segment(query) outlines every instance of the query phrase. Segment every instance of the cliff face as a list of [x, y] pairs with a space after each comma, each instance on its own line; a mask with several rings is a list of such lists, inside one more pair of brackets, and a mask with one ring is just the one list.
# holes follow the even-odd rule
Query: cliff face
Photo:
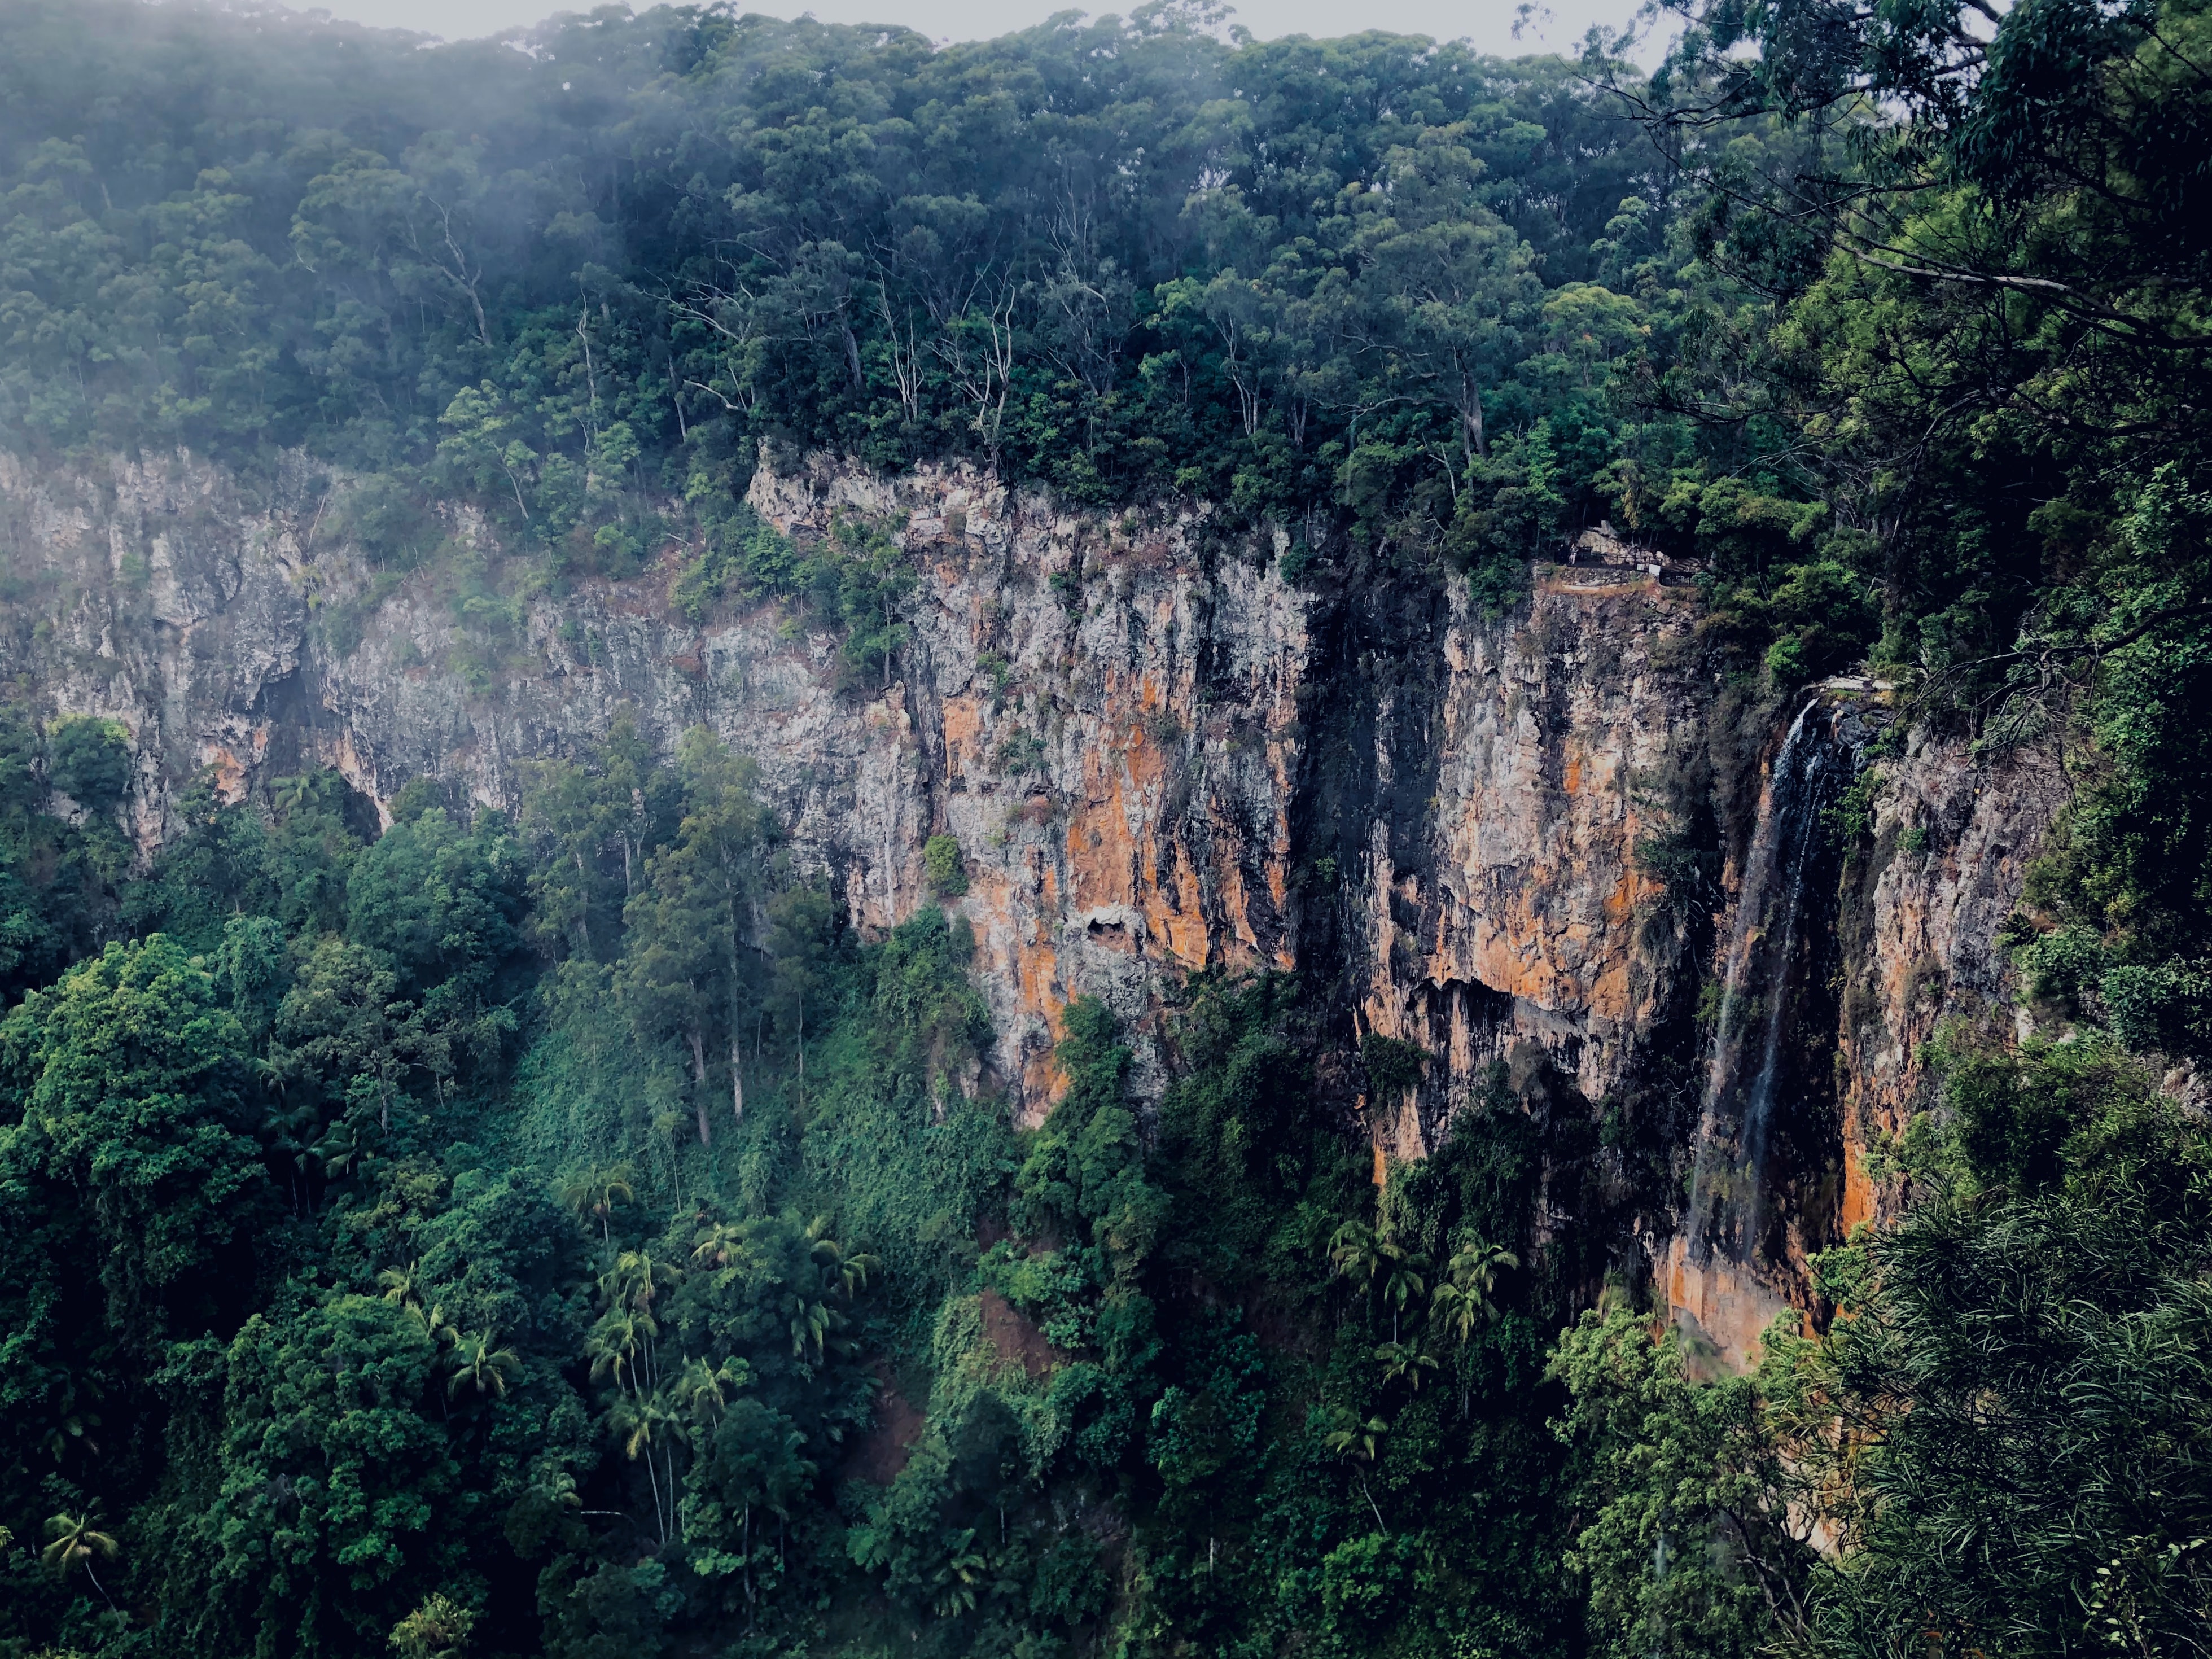
[[[0, 456], [15, 623], [0, 641], [0, 670], [53, 710], [116, 717], [131, 731], [139, 758], [134, 827], [149, 849], [171, 831], [182, 782], [210, 766], [234, 799], [312, 760], [332, 766], [380, 805], [416, 775], [456, 781], [477, 801], [513, 807], [530, 761], [569, 753], [603, 733], [624, 703], [663, 746], [702, 723], [753, 759], [803, 861], [839, 880], [854, 926], [880, 933], [931, 897], [921, 849], [931, 835], [952, 834], [964, 851], [970, 888], [957, 906], [975, 927], [1003, 1079], [1034, 1119], [1054, 1097], [1050, 1054], [1059, 1009], [1084, 992], [1103, 996], [1139, 1034], [1140, 1096], [1160, 1086], [1154, 994], [1163, 972], [1294, 965], [1297, 919], [1287, 817], [1302, 752], [1297, 702], [1307, 665], [1306, 599], [1273, 572], [1274, 549], [1213, 536], [1205, 514], [1073, 517], [962, 471], [883, 482], [843, 468], [754, 479], [752, 504], [794, 537], [821, 537], [836, 514], [858, 514], [896, 535], [921, 577], [906, 617], [911, 637], [884, 684], [841, 684], [835, 641], [769, 604], [693, 626], [667, 607], [668, 571], [501, 607], [414, 580], [382, 592], [356, 548], [319, 538], [331, 483], [295, 462], [252, 497], [232, 477], [188, 459], [118, 463], [103, 477], [39, 472]], [[481, 542], [482, 528], [455, 514], [456, 537]]]
[[1428, 786], [1419, 802], [1387, 803], [1358, 828], [1364, 856], [1349, 881], [1347, 926], [1360, 1030], [1415, 1043], [1435, 1058], [1422, 1086], [1376, 1107], [1377, 1143], [1401, 1159], [1424, 1156], [1471, 1097], [1489, 1063], [1530, 1046], [1589, 1102], [1621, 1087], [1661, 1011], [1664, 977], [1644, 921], [1660, 886], [1639, 868], [1636, 848], [1667, 822], [1654, 790], [1671, 760], [1701, 740], [1702, 702], [1678, 665], [1695, 611], [1692, 592], [1623, 571], [1555, 568], [1540, 572], [1530, 605], [1508, 620], [1482, 619], [1461, 582], [1449, 586], [1424, 697], [1387, 686], [1375, 700], [1372, 778], [1382, 786], [1411, 766]]
[[116, 461], [103, 475], [45, 471], [0, 452], [0, 556], [5, 556], [6, 603], [0, 617], [0, 666], [13, 690], [53, 711], [118, 718], [133, 733], [138, 769], [130, 810], [141, 847], [156, 847], [168, 829], [174, 785], [201, 765], [216, 764], [241, 782], [263, 761], [276, 726], [265, 708], [266, 691], [299, 672], [315, 571], [301, 552], [307, 469], [292, 463], [276, 482], [276, 508], [251, 500], [228, 475], [181, 457]]
[[[1382, 1160], [1427, 1155], [1463, 1113], [1519, 1109], [1543, 1119], [1547, 1147], [1539, 1239], [1575, 1249], [1586, 1271], [1657, 1272], [1686, 1322], [1736, 1360], [1773, 1311], [1813, 1305], [1802, 1262], [1878, 1204], [1862, 1155], [1872, 1131], [1898, 1127], [1922, 1086], [1918, 1046], [1948, 1014], [1987, 1005], [2008, 971], [1993, 941], [2065, 784], [2038, 755], [1980, 766], [1960, 744], [1917, 738], [1883, 759], [1872, 848], [1819, 871], [1814, 832], [1801, 836], [1802, 927], [1776, 946], [1763, 862], [1781, 856], [1776, 768], [1799, 764], [1784, 736], [1798, 708], [1757, 706], [1718, 686], [1695, 646], [1696, 593], [1631, 568], [1540, 568], [1528, 603], [1486, 617], [1464, 584], [1341, 556], [1293, 586], [1269, 540], [1221, 532], [1203, 508], [1073, 514], [963, 470], [883, 479], [829, 464], [754, 477], [757, 510], [802, 541], [856, 514], [895, 537], [918, 577], [902, 647], [881, 681], [842, 670], [836, 641], [772, 603], [689, 623], [667, 605], [670, 571], [520, 600], [379, 576], [335, 528], [332, 481], [295, 459], [253, 487], [185, 457], [120, 461], [96, 477], [0, 458], [0, 531], [9, 579], [0, 672], [46, 710], [112, 715], [131, 729], [139, 760], [132, 823], [145, 848], [171, 832], [182, 783], [208, 766], [234, 798], [317, 760], [379, 804], [422, 775], [512, 806], [530, 761], [574, 751], [627, 704], [659, 743], [702, 723], [751, 757], [802, 860], [835, 877], [856, 927], [879, 932], [933, 899], [921, 848], [933, 834], [958, 840], [1002, 1084], [1033, 1121], [1054, 1098], [1051, 1048], [1060, 1010], [1077, 994], [1102, 995], [1137, 1036], [1139, 1097], [1161, 1087], [1160, 989], [1199, 967], [1300, 969], [1336, 1012], [1344, 1109], [1362, 1115]], [[1793, 1008], [1754, 1127], [1714, 1056], [1737, 1037], [1698, 994], [1735, 983], [1743, 1006]], [[1843, 688], [1808, 701], [1830, 781], [1856, 777], [1891, 716], [1875, 691]], [[1350, 1054], [1378, 1036], [1418, 1047], [1419, 1078], [1368, 1091]], [[482, 526], [449, 513], [454, 538], [493, 554]], [[1699, 1209], [1723, 1191], [1738, 1207], [1726, 1224]], [[1759, 999], [1761, 976], [1807, 990]]]

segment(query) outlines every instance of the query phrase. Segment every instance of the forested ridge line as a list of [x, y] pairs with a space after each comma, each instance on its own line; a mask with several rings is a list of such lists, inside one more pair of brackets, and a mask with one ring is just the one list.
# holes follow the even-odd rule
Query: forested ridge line
[[[1348, 1054], [1297, 978], [1194, 975], [1164, 1016], [1171, 1075], [1156, 1112], [1131, 1105], [1126, 1036], [1097, 1002], [1065, 1010], [1059, 1105], [1023, 1130], [993, 1090], [966, 925], [938, 903], [864, 941], [734, 757], [703, 730], [659, 753], [629, 715], [571, 757], [532, 759], [511, 814], [416, 781], [380, 812], [313, 769], [228, 803], [210, 776], [181, 794], [182, 834], [149, 855], [125, 836], [131, 734], [14, 684], [0, 750], [0, 1652], [447, 1655], [1732, 1654], [2202, 1654], [2212, 1624], [2212, 1187], [2201, 1067], [2212, 1050], [2212, 558], [2205, 429], [2212, 27], [2199, 0], [2023, 0], [2008, 9], [1712, 0], [1649, 76], [1599, 39], [1582, 58], [1503, 61], [1404, 36], [1251, 42], [1171, 5], [963, 46], [697, 6], [558, 19], [518, 42], [438, 47], [269, 8], [5, 0], [0, 22], [0, 441], [36, 468], [191, 449], [252, 485], [302, 450], [328, 474], [330, 536], [447, 598], [464, 628], [534, 594], [664, 568], [678, 611], [772, 600], [834, 623], [854, 696], [894, 674], [913, 569], [875, 526], [799, 546], [741, 504], [761, 450], [827, 450], [887, 472], [952, 459], [1086, 508], [1188, 500], [1282, 537], [1281, 572], [1323, 596], [1463, 573], [1494, 613], [1592, 525], [1663, 551], [1699, 586], [1693, 669], [1752, 706], [1847, 667], [1892, 682], [1906, 712], [1825, 824], [1847, 882], [1921, 848], [1872, 836], [1887, 766], [1916, 727], [2058, 754], [2075, 791], [2003, 934], [2005, 999], [1941, 1033], [1919, 1112], [1869, 1148], [1891, 1221], [1816, 1259], [1829, 1330], [1778, 1324], [1753, 1374], [1702, 1382], [1632, 1275], [1589, 1285], [1536, 1224], [1547, 1158], [1619, 1128], [1535, 1112], [1500, 1066], [1435, 1155], [1376, 1184], [1351, 1096], [1393, 1098], [1434, 1058], [1384, 1038]], [[1718, 902], [1723, 832], [1692, 816], [1640, 852], [1666, 917]], [[0, 606], [29, 630], [70, 598], [11, 568]], [[969, 873], [945, 837], [926, 864], [947, 905]]]

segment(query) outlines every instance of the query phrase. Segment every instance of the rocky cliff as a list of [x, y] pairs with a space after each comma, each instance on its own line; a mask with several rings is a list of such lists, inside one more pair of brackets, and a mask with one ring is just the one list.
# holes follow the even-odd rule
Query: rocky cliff
[[[183, 455], [118, 460], [99, 473], [0, 458], [1, 665], [18, 692], [46, 708], [122, 720], [138, 757], [132, 827], [149, 850], [173, 830], [180, 786], [206, 767], [234, 798], [317, 760], [380, 805], [417, 775], [511, 806], [529, 761], [573, 751], [628, 704], [659, 743], [702, 723], [751, 757], [802, 860], [835, 878], [856, 927], [878, 932], [933, 898], [921, 849], [933, 835], [957, 839], [1003, 1085], [1032, 1121], [1050, 1107], [1057, 1012], [1077, 994], [1103, 996], [1139, 1036], [1140, 1097], [1162, 1086], [1161, 991], [1194, 969], [1298, 969], [1336, 1019], [1342, 1109], [1361, 1118], [1385, 1163], [1425, 1157], [1468, 1114], [1516, 1109], [1540, 1119], [1547, 1156], [1538, 1237], [1595, 1273], [1657, 1274], [1687, 1327], [1736, 1361], [1775, 1311], [1814, 1306], [1802, 1261], [1881, 1204], [1863, 1154], [1919, 1097], [1921, 1043], [1944, 1017], [1988, 1006], [2008, 971], [1993, 938], [2066, 785], [2047, 757], [2019, 753], [1984, 766], [1960, 742], [1901, 732], [1879, 688], [1838, 686], [1771, 703], [1722, 684], [1697, 641], [1697, 592], [1638, 567], [1540, 566], [1521, 606], [1486, 617], [1462, 581], [1324, 544], [1286, 581], [1284, 538], [1226, 530], [1200, 505], [1086, 515], [959, 469], [886, 480], [826, 462], [754, 477], [753, 507], [802, 542], [856, 514], [893, 536], [920, 580], [904, 617], [910, 635], [879, 681], [841, 672], [835, 639], [772, 603], [688, 621], [667, 603], [674, 561], [633, 581], [516, 597], [484, 527], [459, 510], [442, 515], [483, 582], [380, 575], [337, 527], [339, 483], [296, 457], [251, 484]], [[1838, 801], [1871, 764], [1872, 840], [1842, 848]], [[1420, 1056], [1405, 1076], [1355, 1061], [1376, 1038]]]

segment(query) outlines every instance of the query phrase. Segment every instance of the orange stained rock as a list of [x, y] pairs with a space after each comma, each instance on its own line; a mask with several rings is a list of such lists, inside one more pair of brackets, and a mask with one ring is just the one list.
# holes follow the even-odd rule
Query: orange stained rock
[[1501, 927], [1494, 927], [1477, 940], [1473, 954], [1476, 978], [1487, 986], [1548, 1007], [1557, 977], [1547, 963], [1535, 958], [1533, 941]]
[[[1288, 878], [1287, 861], [1283, 854], [1288, 844], [1287, 815], [1279, 811], [1276, 817], [1273, 844], [1267, 866], [1267, 878], [1270, 896], [1279, 914], [1288, 902]], [[1281, 965], [1287, 967], [1291, 964], [1285, 961]]]
[[[1233, 960], [1249, 961], [1258, 952], [1258, 939], [1250, 924], [1241, 860], [1233, 856], [1222, 860], [1218, 888], [1231, 929], [1233, 944], [1245, 948], [1240, 951], [1230, 947], [1224, 952]], [[1197, 878], [1188, 860], [1185, 860], [1186, 884], [1191, 891], [1190, 908], [1194, 915], [1198, 911], [1199, 896]]]
[[1617, 924], [1626, 921], [1632, 917], [1638, 899], [1642, 896], [1640, 879], [1634, 865], [1629, 864], [1625, 866], [1621, 879], [1603, 902], [1602, 909], [1607, 922]]
[[1858, 1112], [1849, 1113], [1844, 1140], [1844, 1184], [1838, 1222], [1845, 1238], [1856, 1225], [1874, 1220], [1876, 1212], [1875, 1188], [1866, 1170], [1863, 1154], [1863, 1128]]
[[[975, 872], [960, 908], [977, 927], [979, 950], [988, 954], [993, 975], [1013, 985], [1019, 1005], [1044, 1020], [1056, 1039], [1060, 1028], [1060, 963], [1049, 935], [1027, 938], [1017, 911], [1014, 883], [1000, 872], [987, 867]], [[1023, 1063], [1023, 1098], [1036, 1104], [1024, 1109], [1024, 1121], [1032, 1125], [1042, 1117], [1066, 1087], [1048, 1053], [1030, 1054]]]
[[[1211, 954], [1198, 874], [1191, 858], [1177, 860], [1172, 898], [1163, 890], [1160, 871], [1161, 834], [1156, 814], [1165, 758], [1133, 721], [1119, 745], [1100, 745], [1085, 757], [1086, 782], [1092, 801], [1071, 815], [1066, 842], [1073, 904], [1082, 909], [1117, 904], [1137, 909], [1144, 918], [1148, 936], [1188, 965], [1206, 966]], [[1144, 828], [1133, 832], [1133, 820]]]
[[1025, 1002], [1032, 1001], [1027, 978], [1021, 974], [1024, 955], [1015, 912], [1013, 883], [999, 871], [985, 866], [971, 873], [969, 890], [958, 908], [977, 927], [978, 949], [995, 952], [1000, 966], [1016, 976]]
[[1091, 800], [1070, 812], [1066, 835], [1066, 850], [1071, 878], [1069, 899], [1085, 909], [1105, 904], [1134, 904], [1136, 896], [1133, 890], [1137, 853], [1130, 833], [1127, 795], [1130, 771], [1143, 764], [1143, 755], [1133, 748], [1125, 757], [1095, 750], [1085, 757], [1086, 784]]
[[218, 745], [212, 748], [211, 757], [205, 763], [214, 768], [217, 793], [225, 805], [235, 805], [245, 798], [246, 788], [245, 766], [228, 748]]
[[1737, 1264], [1717, 1258], [1701, 1265], [1687, 1261], [1686, 1240], [1678, 1236], [1670, 1249], [1668, 1280], [1669, 1305], [1678, 1316], [1686, 1315], [1698, 1333], [1717, 1347], [1720, 1364], [1739, 1373], [1754, 1364], [1765, 1328], [1778, 1315], [1792, 1310], [1788, 1302]]
[[1631, 1012], [1631, 967], [1626, 957], [1615, 953], [1590, 981], [1587, 995], [1587, 1005], [1591, 1012], [1616, 1022], [1626, 1018]]
[[342, 731], [331, 751], [331, 763], [349, 785], [376, 803], [380, 820], [389, 827], [388, 806], [378, 797], [374, 779], [358, 755], [350, 731]]
[[[1170, 906], [1155, 882], [1146, 885], [1140, 907], [1150, 936], [1161, 940], [1178, 960], [1191, 967], [1205, 967], [1211, 957], [1211, 943], [1202, 907], [1203, 896], [1193, 860], [1186, 858], [1179, 862], [1177, 881], [1179, 906]], [[1235, 911], [1241, 923], [1241, 902]]]
[[982, 755], [981, 699], [969, 695], [946, 698], [941, 707], [941, 717], [945, 742], [945, 758], [948, 775], [964, 775], [971, 763], [980, 759]]

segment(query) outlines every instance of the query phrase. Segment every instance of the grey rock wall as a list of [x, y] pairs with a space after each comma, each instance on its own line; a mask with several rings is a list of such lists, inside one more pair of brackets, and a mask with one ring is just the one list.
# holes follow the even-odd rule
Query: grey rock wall
[[[1656, 1076], [1694, 1073], [1698, 1035], [1686, 1000], [1725, 926], [1775, 714], [1717, 690], [1694, 642], [1696, 594], [1640, 571], [1540, 566], [1532, 598], [1505, 616], [1484, 616], [1465, 584], [1342, 557], [1304, 588], [1281, 578], [1274, 539], [1222, 531], [1203, 505], [1085, 514], [957, 468], [886, 479], [826, 461], [754, 477], [752, 505], [793, 537], [823, 536], [838, 514], [861, 514], [896, 538], [918, 575], [905, 647], [884, 681], [842, 670], [832, 633], [772, 602], [686, 621], [666, 599], [681, 549], [639, 580], [469, 606], [426, 576], [381, 576], [337, 529], [342, 483], [297, 456], [251, 483], [185, 455], [50, 468], [0, 454], [0, 677], [46, 712], [105, 714], [130, 728], [138, 763], [131, 824], [147, 852], [174, 831], [180, 791], [204, 768], [235, 799], [310, 761], [332, 765], [380, 805], [418, 775], [511, 808], [533, 760], [577, 752], [627, 707], [662, 748], [701, 724], [750, 757], [802, 863], [836, 880], [854, 926], [876, 934], [932, 902], [921, 848], [933, 834], [957, 838], [996, 1042], [993, 1070], [1031, 1121], [1054, 1099], [1054, 1035], [1070, 997], [1103, 996], [1137, 1036], [1140, 1098], [1164, 1086], [1160, 993], [1194, 969], [1300, 969], [1333, 998], [1346, 1055], [1370, 1035], [1416, 1043], [1430, 1058], [1417, 1089], [1369, 1100], [1353, 1062], [1331, 1074], [1386, 1160], [1430, 1154], [1501, 1061], [1513, 1078], [1547, 1077], [1549, 1110], [1674, 1112], [1673, 1168], [1694, 1159], [1695, 1115], [1665, 1105]], [[1735, 1263], [1692, 1285], [1670, 1255], [1668, 1181], [1600, 1152], [1573, 1201], [1548, 1196], [1539, 1238], [1606, 1227], [1738, 1358], [1765, 1316], [1809, 1301], [1801, 1258], [1883, 1202], [1864, 1170], [1868, 1136], [1898, 1126], [1925, 1092], [1920, 1048], [1938, 1020], [2002, 996], [2009, 970], [1993, 940], [2067, 786], [2048, 757], [2024, 753], [1984, 766], [1962, 744], [1920, 738], [1888, 763], [1875, 847], [1838, 912], [1845, 984], [1835, 1039], [1847, 1067], [1832, 1194], [1808, 1211], [1784, 1261]], [[1639, 844], [1682, 827], [1686, 788], [1701, 789], [1729, 850], [1710, 916], [1686, 916], [1644, 866]], [[447, 532], [496, 568], [497, 548], [471, 513], [440, 508]]]

